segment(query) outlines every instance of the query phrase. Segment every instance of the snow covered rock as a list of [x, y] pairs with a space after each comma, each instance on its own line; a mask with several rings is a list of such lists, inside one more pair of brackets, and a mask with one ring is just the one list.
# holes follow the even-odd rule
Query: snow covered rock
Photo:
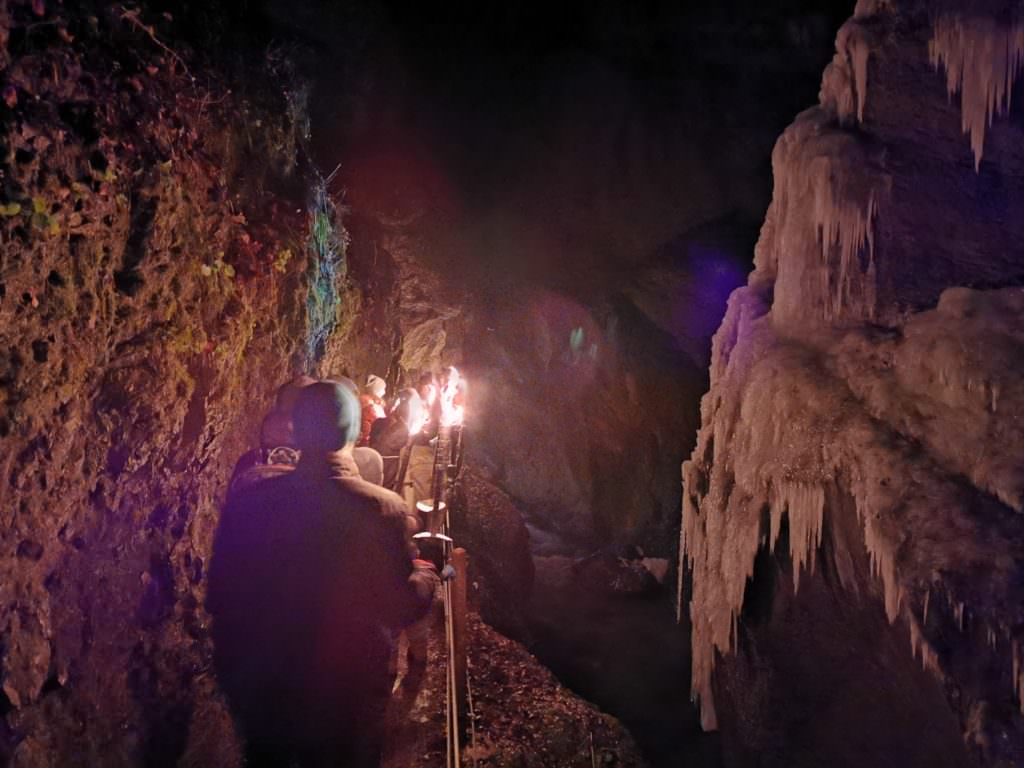
[[[737, 648], [749, 658], [769, 652], [765, 633], [744, 618], [764, 582], [754, 564], [769, 553], [792, 568], [773, 588], [799, 591], [812, 579], [808, 602], [883, 606], [891, 635], [907, 637], [906, 650], [940, 681], [970, 750], [986, 765], [1024, 760], [1021, 647], [1024, 636], [1024, 382], [1024, 238], [1024, 159], [1020, 118], [1012, 113], [1010, 96], [1021, 65], [1020, 6], [1002, 3], [928, 5], [909, 1], [860, 2], [856, 15], [838, 34], [836, 58], [824, 74], [820, 105], [802, 114], [780, 139], [773, 155], [775, 190], [747, 286], [735, 291], [713, 345], [710, 390], [702, 402], [702, 426], [692, 459], [685, 463], [680, 604], [692, 621], [694, 696], [700, 700], [705, 728], [717, 727], [715, 692], [731, 691], [726, 709], [736, 714], [735, 671], [758, 666], [730, 660]], [[784, 611], [776, 603], [764, 620], [778, 623]], [[810, 654], [800, 661], [808, 668], [825, 661]], [[685, 569], [692, 573], [692, 589], [683, 590]], [[716, 681], [715, 665], [732, 668]]]

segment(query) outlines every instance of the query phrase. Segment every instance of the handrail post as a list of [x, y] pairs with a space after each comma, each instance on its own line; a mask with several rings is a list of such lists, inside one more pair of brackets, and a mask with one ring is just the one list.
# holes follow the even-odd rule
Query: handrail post
[[466, 648], [467, 628], [468, 556], [464, 548], [459, 547], [452, 550], [451, 562], [455, 572], [455, 576], [451, 583], [452, 589], [452, 604], [455, 676], [455, 694], [460, 723], [464, 726], [467, 709], [467, 661]]

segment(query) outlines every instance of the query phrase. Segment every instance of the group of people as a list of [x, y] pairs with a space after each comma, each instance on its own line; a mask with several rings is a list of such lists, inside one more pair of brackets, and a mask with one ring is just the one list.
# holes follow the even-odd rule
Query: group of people
[[217, 675], [247, 746], [248, 766], [341, 765], [370, 768], [379, 764], [384, 735], [384, 713], [394, 681], [393, 651], [398, 632], [421, 620], [429, 612], [439, 580], [436, 564], [420, 559], [411, 537], [427, 523], [417, 515], [417, 502], [429, 496], [433, 471], [431, 442], [445, 421], [460, 418], [465, 385], [453, 367], [436, 379], [427, 375], [389, 401], [385, 380], [371, 374], [361, 390], [349, 379], [318, 381], [302, 375], [279, 389], [274, 406], [261, 425], [260, 445], [238, 460], [217, 530], [208, 575], [207, 606], [213, 618], [214, 659]]

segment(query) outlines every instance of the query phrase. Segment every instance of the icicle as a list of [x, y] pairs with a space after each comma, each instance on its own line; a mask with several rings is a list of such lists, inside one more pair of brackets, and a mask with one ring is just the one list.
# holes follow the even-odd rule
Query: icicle
[[855, 81], [857, 90], [857, 108], [858, 122], [863, 123], [867, 91], [867, 71], [869, 55], [869, 49], [862, 39], [857, 38], [853, 41], [852, 54], [854, 66]]
[[874, 222], [877, 212], [876, 193], [868, 189], [864, 201], [850, 199], [843, 194], [848, 190], [847, 178], [837, 178], [830, 163], [825, 161], [818, 175], [814, 198], [813, 217], [822, 251], [822, 258], [827, 260], [833, 247], [838, 246], [840, 261], [831, 310], [832, 316], [837, 316], [853, 295], [854, 279], [861, 273], [859, 255], [866, 247], [868, 258], [868, 285], [874, 285]]
[[770, 532], [769, 537], [770, 541], [769, 550], [772, 554], [781, 532], [781, 524], [784, 508], [784, 504], [780, 502], [771, 504], [770, 512]]
[[876, 528], [875, 519], [871, 512], [858, 499], [857, 506], [857, 513], [864, 527], [865, 545], [868, 551], [871, 573], [882, 581], [886, 614], [890, 624], [896, 621], [903, 598], [903, 589], [898, 584], [893, 553]]
[[919, 657], [923, 668], [941, 677], [938, 661], [938, 656], [934, 650], [924, 637], [923, 633], [920, 626], [916, 620], [911, 617], [909, 623], [912, 651], [912, 655], [915, 659]]
[[935, 21], [933, 38], [929, 44], [929, 54], [932, 65], [937, 71], [941, 65], [946, 69], [947, 92], [951, 96], [959, 91], [961, 95], [962, 131], [970, 134], [976, 169], [980, 168], [986, 129], [992, 125], [994, 117], [1010, 111], [1013, 86], [1024, 61], [1024, 25], [1017, 22], [1008, 27], [1000, 25], [993, 19], [973, 17], [967, 19], [943, 15]]
[[930, 598], [930, 587], [926, 592], [924, 600], [923, 613], [923, 617], [922, 621], [925, 625], [927, 624], [929, 608]]
[[790, 552], [793, 563], [793, 574], [795, 591], [799, 588], [800, 571], [806, 567], [809, 572], [813, 574], [817, 550], [821, 543], [825, 499], [822, 487], [786, 482], [778, 483], [773, 506], [773, 528], [775, 511], [786, 507], [790, 528]]
[[[687, 567], [693, 564], [687, 562], [687, 551], [686, 524], [682, 524], [680, 529], [678, 554], [677, 573], [676, 608], [676, 622], [682, 624], [684, 606], [686, 602], [684, 591], [685, 575]], [[689, 490], [684, 481], [683, 498], [683, 516], [684, 520], [696, 513], [690, 495]], [[686, 466], [687, 462], [683, 468], [683, 477], [686, 478]]]
[[1024, 670], [1022, 670], [1020, 642], [1016, 639], [1012, 639], [1012, 681], [1014, 688], [1014, 694], [1017, 697], [1020, 710], [1024, 715]]
[[[842, 26], [837, 34], [836, 43], [839, 64], [845, 76], [841, 80], [842, 85], [836, 88], [832, 96], [836, 99], [841, 122], [846, 123], [855, 109], [858, 122], [863, 124], [868, 85], [868, 65], [871, 47], [869, 35], [864, 25], [855, 19], [851, 19]], [[852, 94], [849, 84], [849, 74], [852, 74], [853, 83]]]

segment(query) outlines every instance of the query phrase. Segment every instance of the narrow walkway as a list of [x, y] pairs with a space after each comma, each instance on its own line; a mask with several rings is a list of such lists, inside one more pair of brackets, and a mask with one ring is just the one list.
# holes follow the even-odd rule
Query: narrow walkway
[[403, 634], [400, 643], [398, 677], [388, 713], [388, 738], [381, 768], [435, 768], [446, 765], [445, 709], [446, 693], [447, 658], [444, 645], [443, 606], [437, 601], [431, 615], [431, 630], [428, 636], [427, 662], [423, 665], [409, 664], [407, 657], [407, 645]]
[[[640, 768], [644, 763], [634, 742], [618, 721], [571, 693], [521, 645], [499, 634], [471, 612], [468, 618], [468, 648], [470, 661], [472, 721], [463, 752], [463, 767], [484, 768], [513, 765], [541, 768], [591, 768], [595, 765]], [[389, 738], [381, 768], [442, 768], [446, 765], [445, 716], [445, 690], [446, 661], [443, 625], [438, 617], [428, 641], [428, 663], [419, 671], [401, 662], [399, 680], [389, 714]]]

